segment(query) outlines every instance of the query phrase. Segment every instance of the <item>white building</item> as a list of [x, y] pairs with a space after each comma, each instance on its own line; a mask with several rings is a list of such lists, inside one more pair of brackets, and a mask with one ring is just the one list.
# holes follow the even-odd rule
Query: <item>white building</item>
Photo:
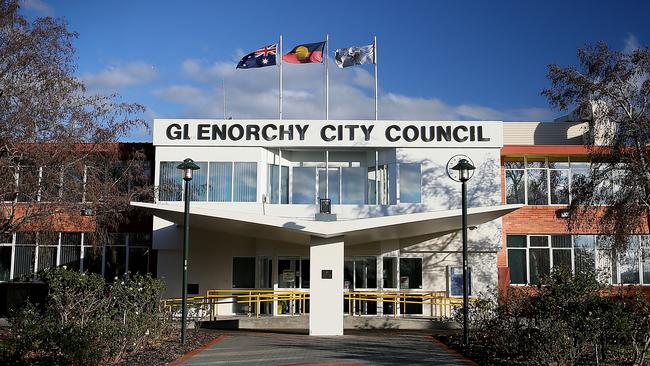
[[[343, 334], [343, 312], [349, 310], [342, 297], [343, 291], [382, 291], [409, 290], [442, 292], [447, 296], [461, 296], [461, 184], [447, 176], [448, 161], [459, 154], [469, 157], [477, 169], [468, 184], [469, 220], [469, 263], [471, 274], [471, 294], [495, 294], [497, 286], [497, 254], [503, 243], [501, 216], [522, 206], [502, 204], [500, 151], [503, 145], [503, 123], [493, 121], [467, 122], [425, 121], [165, 120], [154, 120], [155, 182], [159, 189], [157, 203], [132, 203], [154, 213], [153, 247], [158, 250], [158, 276], [166, 280], [168, 296], [180, 296], [183, 210], [181, 173], [176, 167], [184, 158], [192, 158], [202, 169], [195, 171], [191, 186], [189, 277], [191, 292], [202, 293], [210, 289], [296, 289], [309, 291], [310, 334]], [[393, 309], [393, 303], [366, 300], [358, 310], [363, 314], [407, 313], [433, 315], [428, 307], [409, 303]], [[316, 220], [319, 198], [330, 198], [335, 221]], [[262, 308], [262, 312], [277, 314], [288, 310], [276, 301]], [[241, 305], [220, 305], [219, 314], [234, 314], [241, 310]]]

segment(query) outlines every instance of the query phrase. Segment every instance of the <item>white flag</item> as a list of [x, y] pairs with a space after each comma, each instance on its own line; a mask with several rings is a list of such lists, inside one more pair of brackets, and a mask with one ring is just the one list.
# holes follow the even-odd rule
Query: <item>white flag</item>
[[342, 68], [355, 65], [364, 64], [374, 64], [374, 45], [368, 45], [366, 46], [356, 46], [348, 48], [337, 49], [335, 53], [335, 60], [338, 67]]

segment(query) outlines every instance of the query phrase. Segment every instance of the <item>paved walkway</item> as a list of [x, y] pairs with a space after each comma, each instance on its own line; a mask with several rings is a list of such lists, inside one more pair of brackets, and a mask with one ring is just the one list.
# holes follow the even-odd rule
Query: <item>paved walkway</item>
[[312, 337], [302, 334], [241, 331], [219, 333], [225, 335], [222, 340], [185, 361], [185, 365], [329, 365], [473, 365], [435, 341], [425, 333], [420, 332], [390, 331], [354, 331], [342, 337]]

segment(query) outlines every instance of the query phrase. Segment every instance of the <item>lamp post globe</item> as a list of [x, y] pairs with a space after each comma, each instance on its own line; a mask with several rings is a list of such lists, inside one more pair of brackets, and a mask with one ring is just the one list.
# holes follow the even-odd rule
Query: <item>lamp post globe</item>
[[449, 167], [456, 158], [460, 156], [455, 156], [448, 162], [448, 170], [458, 171], [457, 180], [449, 171], [448, 173], [451, 178], [461, 182], [462, 192], [462, 251], [463, 285], [463, 347], [469, 348], [469, 324], [468, 313], [469, 315], [468, 302], [469, 281], [468, 274], [469, 270], [467, 258], [468, 256], [468, 249], [467, 238], [468, 234], [467, 211], [467, 195], [466, 182], [472, 177], [475, 166], [471, 163], [469, 158], [461, 155], [459, 160], [453, 167]]
[[176, 167], [182, 171], [182, 178], [184, 181], [184, 229], [183, 252], [182, 301], [181, 332], [181, 341], [184, 345], [186, 341], [187, 297], [187, 262], [189, 243], [189, 210], [190, 206], [189, 193], [189, 183], [192, 179], [193, 170], [199, 170], [200, 168], [192, 159], [187, 158]]

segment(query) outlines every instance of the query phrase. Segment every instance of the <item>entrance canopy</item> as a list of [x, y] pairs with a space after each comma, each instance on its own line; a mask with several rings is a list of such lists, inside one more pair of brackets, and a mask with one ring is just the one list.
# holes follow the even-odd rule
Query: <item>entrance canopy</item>
[[[343, 236], [346, 245], [382, 240], [396, 239], [461, 230], [461, 209], [417, 213], [413, 213], [354, 219], [346, 219], [329, 222], [264, 215], [258, 213], [242, 212], [199, 207], [190, 207], [190, 227], [209, 231], [221, 231], [240, 235], [309, 245], [311, 237], [330, 238]], [[522, 207], [521, 204], [468, 208], [468, 226], [476, 226], [491, 221]], [[183, 224], [184, 207], [180, 205], [132, 202], [131, 205], [150, 212], [154, 215], [179, 225]]]

